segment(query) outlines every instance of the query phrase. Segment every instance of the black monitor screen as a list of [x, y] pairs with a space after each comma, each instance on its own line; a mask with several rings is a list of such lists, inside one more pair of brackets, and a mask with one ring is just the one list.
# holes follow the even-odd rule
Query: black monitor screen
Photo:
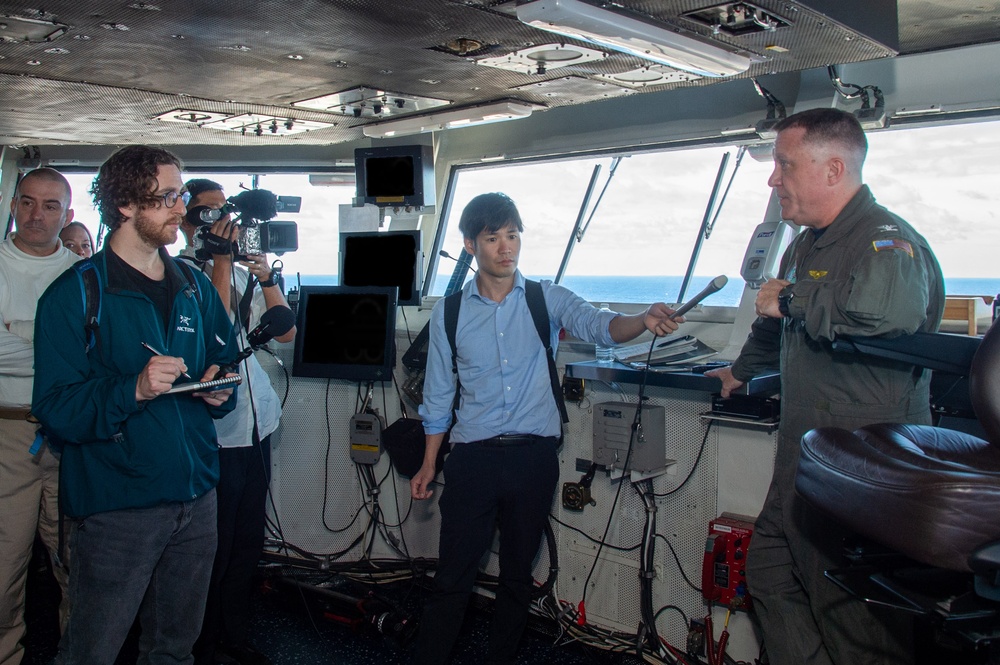
[[416, 182], [414, 158], [408, 155], [401, 156], [371, 157], [365, 160], [364, 167], [366, 172], [365, 183], [366, 189], [365, 193], [366, 197], [385, 198], [403, 197], [414, 195]]
[[383, 287], [303, 286], [300, 293], [293, 371], [294, 376], [359, 380], [390, 380], [395, 362], [395, 339], [396, 289]]
[[396, 231], [392, 232], [376, 232], [342, 233], [340, 248], [340, 283], [346, 286], [377, 286], [398, 287], [398, 305], [419, 305], [422, 273], [421, 259], [422, 258], [420, 231]]
[[356, 204], [364, 204], [423, 207], [433, 206], [435, 202], [433, 156], [432, 146], [415, 144], [355, 149], [355, 174], [357, 186]]

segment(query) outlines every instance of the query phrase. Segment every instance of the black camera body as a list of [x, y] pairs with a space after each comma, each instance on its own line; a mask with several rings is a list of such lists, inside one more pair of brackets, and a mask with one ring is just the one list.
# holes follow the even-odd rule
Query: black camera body
[[281, 255], [289, 251], [294, 251], [298, 248], [296, 223], [291, 221], [270, 221], [254, 223], [251, 219], [250, 223], [241, 223], [238, 234], [233, 243], [234, 257], [238, 260], [245, 260], [248, 256], [268, 253]]
[[[276, 214], [280, 198], [267, 190], [258, 189], [244, 191], [228, 200], [221, 209], [213, 209], [203, 205], [188, 209], [187, 220], [198, 228], [191, 243], [199, 260], [207, 260], [216, 254], [231, 253], [235, 260], [246, 260], [249, 256], [270, 253], [278, 255], [298, 249], [297, 224], [291, 221], [268, 221]], [[211, 225], [226, 215], [235, 215], [234, 221], [240, 227], [232, 243], [211, 233]]]

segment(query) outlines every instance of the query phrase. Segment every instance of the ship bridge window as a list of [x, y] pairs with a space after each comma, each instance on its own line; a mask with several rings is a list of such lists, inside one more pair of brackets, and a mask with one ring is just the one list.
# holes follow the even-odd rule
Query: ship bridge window
[[[517, 203], [525, 226], [519, 268], [526, 277], [552, 279], [558, 274], [569, 245], [573, 245], [560, 282], [591, 302], [625, 303], [676, 302], [724, 153], [731, 153], [725, 183], [735, 167], [736, 149], [728, 145], [693, 149], [642, 153], [622, 157], [616, 166], [614, 156], [461, 169], [458, 174], [441, 249], [458, 258], [463, 245], [457, 222], [466, 203], [481, 192], [503, 191]], [[731, 284], [705, 302], [710, 305], [736, 306], [743, 291], [738, 270], [750, 235], [763, 216], [769, 191], [765, 184], [772, 165], [744, 158], [708, 241], [704, 244], [686, 295], [694, 295], [718, 274], [729, 274]], [[439, 258], [429, 294], [443, 295], [457, 263]], [[582, 239], [570, 241], [596, 165], [600, 167], [583, 221]]]
[[869, 151], [864, 170], [865, 179], [879, 203], [909, 222], [927, 239], [942, 266], [947, 294], [951, 296], [968, 295], [996, 296], [1000, 291], [1000, 265], [996, 259], [1000, 244], [1000, 160], [1000, 120], [994, 119], [964, 124], [915, 126], [868, 133]]
[[[733, 171], [737, 148], [716, 146], [661, 152], [635, 153], [622, 159], [580, 242], [569, 242], [595, 166], [601, 166], [589, 207], [598, 199], [615, 159], [606, 157], [459, 168], [440, 248], [458, 258], [463, 242], [457, 227], [462, 208], [472, 197], [483, 192], [504, 191], [517, 202], [525, 227], [519, 268], [526, 277], [554, 279], [570, 244], [572, 248], [561, 282], [592, 302], [625, 303], [676, 302], [724, 153], [730, 152], [729, 174]], [[879, 203], [904, 218], [928, 239], [942, 266], [948, 295], [995, 295], [1000, 293], [1000, 272], [996, 258], [1000, 236], [1000, 119], [961, 124], [901, 127], [869, 133], [869, 153], [863, 176]], [[717, 274], [729, 275], [728, 287], [705, 302], [710, 305], [737, 305], [744, 285], [738, 271], [752, 230], [762, 221], [770, 192], [766, 182], [773, 168], [770, 160], [759, 162], [744, 157], [710, 235], [701, 248], [685, 297], [693, 296]], [[429, 277], [431, 295], [443, 295], [457, 264], [438, 257], [436, 268]], [[730, 180], [728, 174], [721, 181], [723, 190]]]

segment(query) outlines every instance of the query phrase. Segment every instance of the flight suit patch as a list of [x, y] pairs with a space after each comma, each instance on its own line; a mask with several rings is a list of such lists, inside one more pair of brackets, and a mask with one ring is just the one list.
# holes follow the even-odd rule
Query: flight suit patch
[[913, 251], [910, 243], [901, 239], [883, 239], [879, 240], [874, 240], [872, 244], [876, 252], [887, 250], [897, 249], [905, 251], [912, 259], [913, 255]]
[[826, 276], [829, 272], [826, 270], [809, 270], [809, 274], [812, 279], [819, 279]]

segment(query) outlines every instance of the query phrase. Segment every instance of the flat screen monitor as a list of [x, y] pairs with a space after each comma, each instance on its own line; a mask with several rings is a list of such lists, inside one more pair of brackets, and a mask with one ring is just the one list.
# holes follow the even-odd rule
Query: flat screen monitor
[[340, 283], [345, 286], [375, 286], [398, 287], [398, 305], [420, 305], [421, 296], [422, 266], [421, 233], [417, 230], [403, 231], [340, 233], [339, 275]]
[[329, 378], [362, 381], [391, 381], [395, 360], [395, 330], [397, 290], [392, 287], [303, 286], [300, 290], [292, 375], [299, 377]]
[[357, 187], [357, 197], [360, 202], [383, 206], [411, 206], [416, 207], [433, 206], [435, 202], [433, 155], [431, 145], [405, 145], [370, 148], [359, 148], [355, 150], [355, 171]]

